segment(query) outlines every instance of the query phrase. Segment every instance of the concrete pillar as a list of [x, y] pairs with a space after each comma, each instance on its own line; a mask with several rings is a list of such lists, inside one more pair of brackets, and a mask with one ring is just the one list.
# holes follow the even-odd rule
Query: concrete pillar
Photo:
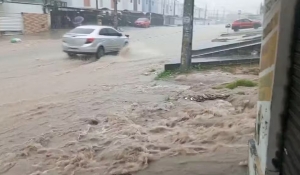
[[290, 66], [290, 46], [292, 39], [295, 9], [298, 0], [265, 0], [264, 7], [263, 32], [260, 64], [259, 85], [259, 96], [257, 106], [258, 109], [255, 127], [255, 138], [249, 142], [249, 175], [279, 175], [279, 169], [274, 162], [277, 158], [275, 153], [281, 151], [280, 144], [281, 140], [281, 117], [283, 113], [285, 105], [284, 104], [286, 95], [285, 88], [287, 85], [288, 73]]

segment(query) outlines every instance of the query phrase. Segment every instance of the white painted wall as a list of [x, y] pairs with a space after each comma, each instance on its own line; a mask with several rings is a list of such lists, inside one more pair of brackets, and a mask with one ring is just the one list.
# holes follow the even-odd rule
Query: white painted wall
[[143, 3], [142, 1], [144, 0], [137, 0], [139, 1], [138, 4], [138, 11], [142, 11], [142, 7]]
[[[99, 0], [99, 8], [107, 8], [111, 9], [112, 5], [111, 7], [111, 0]], [[118, 6], [119, 8], [119, 3]]]
[[132, 11], [133, 11], [133, 1], [135, 0], [132, 0], [132, 3], [131, 0], [126, 0], [128, 1], [124, 3], [128, 3], [126, 4], [127, 8], [125, 9]]
[[175, 15], [179, 15], [177, 16], [181, 17], [183, 16], [183, 4], [181, 3], [177, 3], [175, 9]]
[[158, 5], [157, 8], [157, 13], [162, 14], [163, 14], [163, 0], [157, 0]]
[[1, 12], [8, 13], [38, 13], [42, 14], [43, 13], [43, 9], [42, 5], [23, 4], [15, 3], [2, 3], [4, 4], [0, 4], [0, 14]]

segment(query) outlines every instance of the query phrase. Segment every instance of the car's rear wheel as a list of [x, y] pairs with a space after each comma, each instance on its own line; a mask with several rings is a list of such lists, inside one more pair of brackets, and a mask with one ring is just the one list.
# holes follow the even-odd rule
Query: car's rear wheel
[[75, 57], [77, 55], [74, 53], [67, 53], [67, 55], [71, 58]]
[[259, 25], [254, 25], [254, 29], [258, 29], [259, 27]]
[[105, 55], [105, 51], [103, 46], [101, 46], [97, 49], [96, 58], [97, 59], [99, 59]]

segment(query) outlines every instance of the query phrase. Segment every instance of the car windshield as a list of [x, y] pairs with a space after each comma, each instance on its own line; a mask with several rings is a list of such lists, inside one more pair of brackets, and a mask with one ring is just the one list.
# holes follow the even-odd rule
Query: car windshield
[[68, 33], [84, 34], [88, 34], [92, 33], [95, 29], [87, 28], [76, 28], [72, 30]]
[[138, 21], [147, 21], [147, 18], [140, 18], [138, 19], [136, 20]]

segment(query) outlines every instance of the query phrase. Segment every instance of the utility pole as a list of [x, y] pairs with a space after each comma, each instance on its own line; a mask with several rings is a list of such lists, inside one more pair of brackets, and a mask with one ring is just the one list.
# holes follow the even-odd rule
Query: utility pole
[[96, 0], [96, 8], [98, 11], [99, 7], [98, 0]]
[[225, 8], [223, 8], [223, 17], [222, 20], [224, 24], [225, 21]]
[[118, 27], [118, 17], [117, 10], [118, 0], [114, 0], [114, 28], [117, 29]]
[[205, 7], [204, 21], [204, 26], [206, 24], [207, 14], [207, 3]]
[[163, 14], [163, 18], [164, 22], [163, 20], [163, 25], [165, 25], [165, 1], [167, 0], [163, 0], [162, 4], [163, 8], [162, 6]]
[[174, 9], [173, 16], [177, 15], [176, 14], [175, 12], [176, 6], [176, 0], [174, 0]]
[[219, 18], [219, 11], [217, 9], [216, 16], [216, 20], [220, 19]]
[[193, 26], [194, 8], [194, 0], [185, 0], [184, 3], [183, 25], [182, 47], [181, 56], [181, 65], [180, 67], [181, 71], [187, 71], [190, 69], [191, 63], [191, 54], [192, 48], [193, 30]]
[[151, 22], [152, 14], [151, 16], [152, 6], [152, 0], [149, 0], [149, 10], [150, 20]]
[[164, 17], [165, 11], [165, 0], [163, 0], [161, 4], [162, 6], [162, 13]]

